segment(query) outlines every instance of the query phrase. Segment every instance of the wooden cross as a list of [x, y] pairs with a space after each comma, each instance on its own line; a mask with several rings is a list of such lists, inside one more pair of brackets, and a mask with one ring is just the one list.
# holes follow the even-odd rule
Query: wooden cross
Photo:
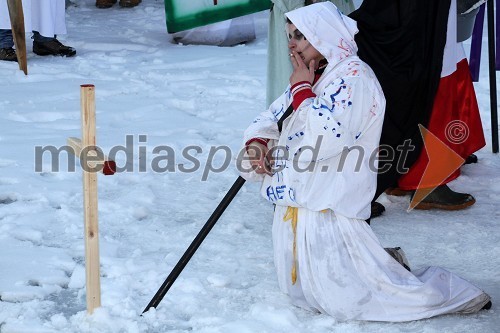
[[81, 86], [81, 107], [82, 139], [74, 138], [68, 138], [67, 144], [73, 148], [71, 152], [80, 158], [83, 169], [84, 224], [85, 252], [86, 280], [86, 290], [87, 312], [91, 315], [95, 308], [101, 307], [100, 274], [98, 224], [97, 177], [96, 171], [100, 171], [107, 175], [115, 174], [116, 166], [115, 162], [108, 159], [96, 145], [95, 91], [94, 85], [87, 84]]

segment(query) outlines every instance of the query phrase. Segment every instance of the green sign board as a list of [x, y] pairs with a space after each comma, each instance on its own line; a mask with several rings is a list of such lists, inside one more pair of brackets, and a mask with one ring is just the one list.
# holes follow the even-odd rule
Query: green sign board
[[238, 17], [268, 9], [271, 7], [271, 0], [165, 0], [165, 4], [167, 31], [171, 33], [182, 31], [197, 27]]

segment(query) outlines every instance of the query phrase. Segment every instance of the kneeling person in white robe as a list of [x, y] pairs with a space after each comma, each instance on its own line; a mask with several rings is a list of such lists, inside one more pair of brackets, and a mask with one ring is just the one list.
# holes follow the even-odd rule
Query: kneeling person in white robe
[[[304, 308], [327, 313], [339, 320], [410, 321], [450, 313], [472, 313], [491, 306], [490, 297], [477, 287], [444, 269], [435, 266], [411, 273], [385, 251], [365, 220], [370, 216], [370, 205], [375, 191], [377, 174], [370, 157], [377, 151], [384, 117], [385, 99], [380, 86], [371, 68], [356, 56], [357, 48], [354, 37], [358, 30], [355, 21], [341, 14], [333, 4], [326, 2], [304, 7], [287, 13], [290, 56], [294, 70], [290, 78], [290, 85], [283, 95], [271, 104], [268, 110], [256, 118], [245, 133], [246, 157], [240, 161], [245, 179], [262, 181], [262, 195], [276, 206], [273, 225], [274, 258], [280, 288], [291, 297], [293, 303]], [[283, 121], [281, 134], [277, 123], [291, 104], [293, 108], [291, 115]]]

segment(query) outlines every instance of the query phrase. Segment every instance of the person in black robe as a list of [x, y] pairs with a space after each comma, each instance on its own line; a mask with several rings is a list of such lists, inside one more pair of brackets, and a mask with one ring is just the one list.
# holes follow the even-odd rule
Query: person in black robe
[[[359, 32], [356, 36], [359, 57], [373, 68], [380, 82], [387, 100], [386, 111], [380, 145], [380, 155], [392, 162], [380, 162], [377, 189], [374, 200], [388, 188], [397, 187], [397, 181], [419, 157], [423, 147], [423, 143], [418, 124], [426, 127], [429, 121], [440, 79], [447, 33], [447, 26], [451, 0], [434, 1], [430, 0], [364, 0], [359, 9], [348, 15], [358, 22]], [[467, 196], [463, 198], [457, 193], [452, 191], [452, 195], [438, 200], [467, 200]], [[380, 215], [385, 208], [372, 204], [372, 217]], [[433, 196], [439, 196], [438, 192]]]

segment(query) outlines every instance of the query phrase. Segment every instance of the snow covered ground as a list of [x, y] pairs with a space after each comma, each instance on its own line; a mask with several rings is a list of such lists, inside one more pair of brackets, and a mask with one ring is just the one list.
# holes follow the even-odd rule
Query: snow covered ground
[[[134, 9], [113, 8], [105, 10], [95, 9], [94, 0], [73, 0], [78, 5], [67, 10], [68, 35], [59, 39], [77, 49], [76, 58], [39, 57], [33, 54], [28, 42], [29, 76], [24, 76], [15, 63], [0, 62], [0, 333], [98, 332], [399, 332], [499, 332], [500, 268], [500, 157], [491, 153], [488, 77], [485, 39], [480, 81], [476, 86], [488, 145], [478, 153], [480, 163], [463, 167], [463, 175], [451, 184], [453, 189], [473, 192], [478, 202], [469, 209], [457, 212], [425, 211], [407, 212], [408, 198], [384, 197], [379, 200], [387, 207], [387, 213], [372, 222], [373, 228], [385, 246], [403, 246], [413, 268], [436, 264], [443, 266], [478, 285], [493, 297], [493, 309], [469, 316], [453, 315], [406, 323], [337, 322], [329, 316], [306, 312], [293, 306], [278, 288], [272, 258], [271, 225], [272, 207], [260, 198], [256, 184], [246, 184], [158, 307], [141, 318], [140, 314], [236, 178], [237, 172], [232, 162], [223, 172], [210, 172], [203, 182], [204, 170], [209, 160], [218, 169], [224, 162], [224, 147], [230, 148], [233, 160], [238, 151], [243, 131], [265, 104], [266, 36], [267, 12], [256, 15], [257, 41], [235, 47], [185, 46], [172, 44], [166, 32], [163, 1], [146, 0]], [[69, 136], [80, 137], [80, 84], [94, 84], [96, 88], [97, 142], [107, 154], [115, 146], [127, 146], [127, 136], [133, 140], [133, 158], [118, 152], [116, 159], [119, 167], [133, 169], [113, 176], [99, 176], [99, 208], [102, 306], [91, 317], [86, 313], [81, 169], [68, 173], [67, 158], [60, 159], [60, 172], [53, 172], [49, 157], [43, 159], [42, 172], [35, 172], [35, 146], [63, 146]], [[155, 147], [163, 145], [174, 149], [167, 166], [175, 172], [157, 170], [167, 162], [154, 163]], [[192, 145], [201, 147], [196, 156], [201, 163], [196, 172], [179, 172], [180, 167], [196, 167], [181, 152]], [[139, 158], [140, 149], [148, 151]]]

